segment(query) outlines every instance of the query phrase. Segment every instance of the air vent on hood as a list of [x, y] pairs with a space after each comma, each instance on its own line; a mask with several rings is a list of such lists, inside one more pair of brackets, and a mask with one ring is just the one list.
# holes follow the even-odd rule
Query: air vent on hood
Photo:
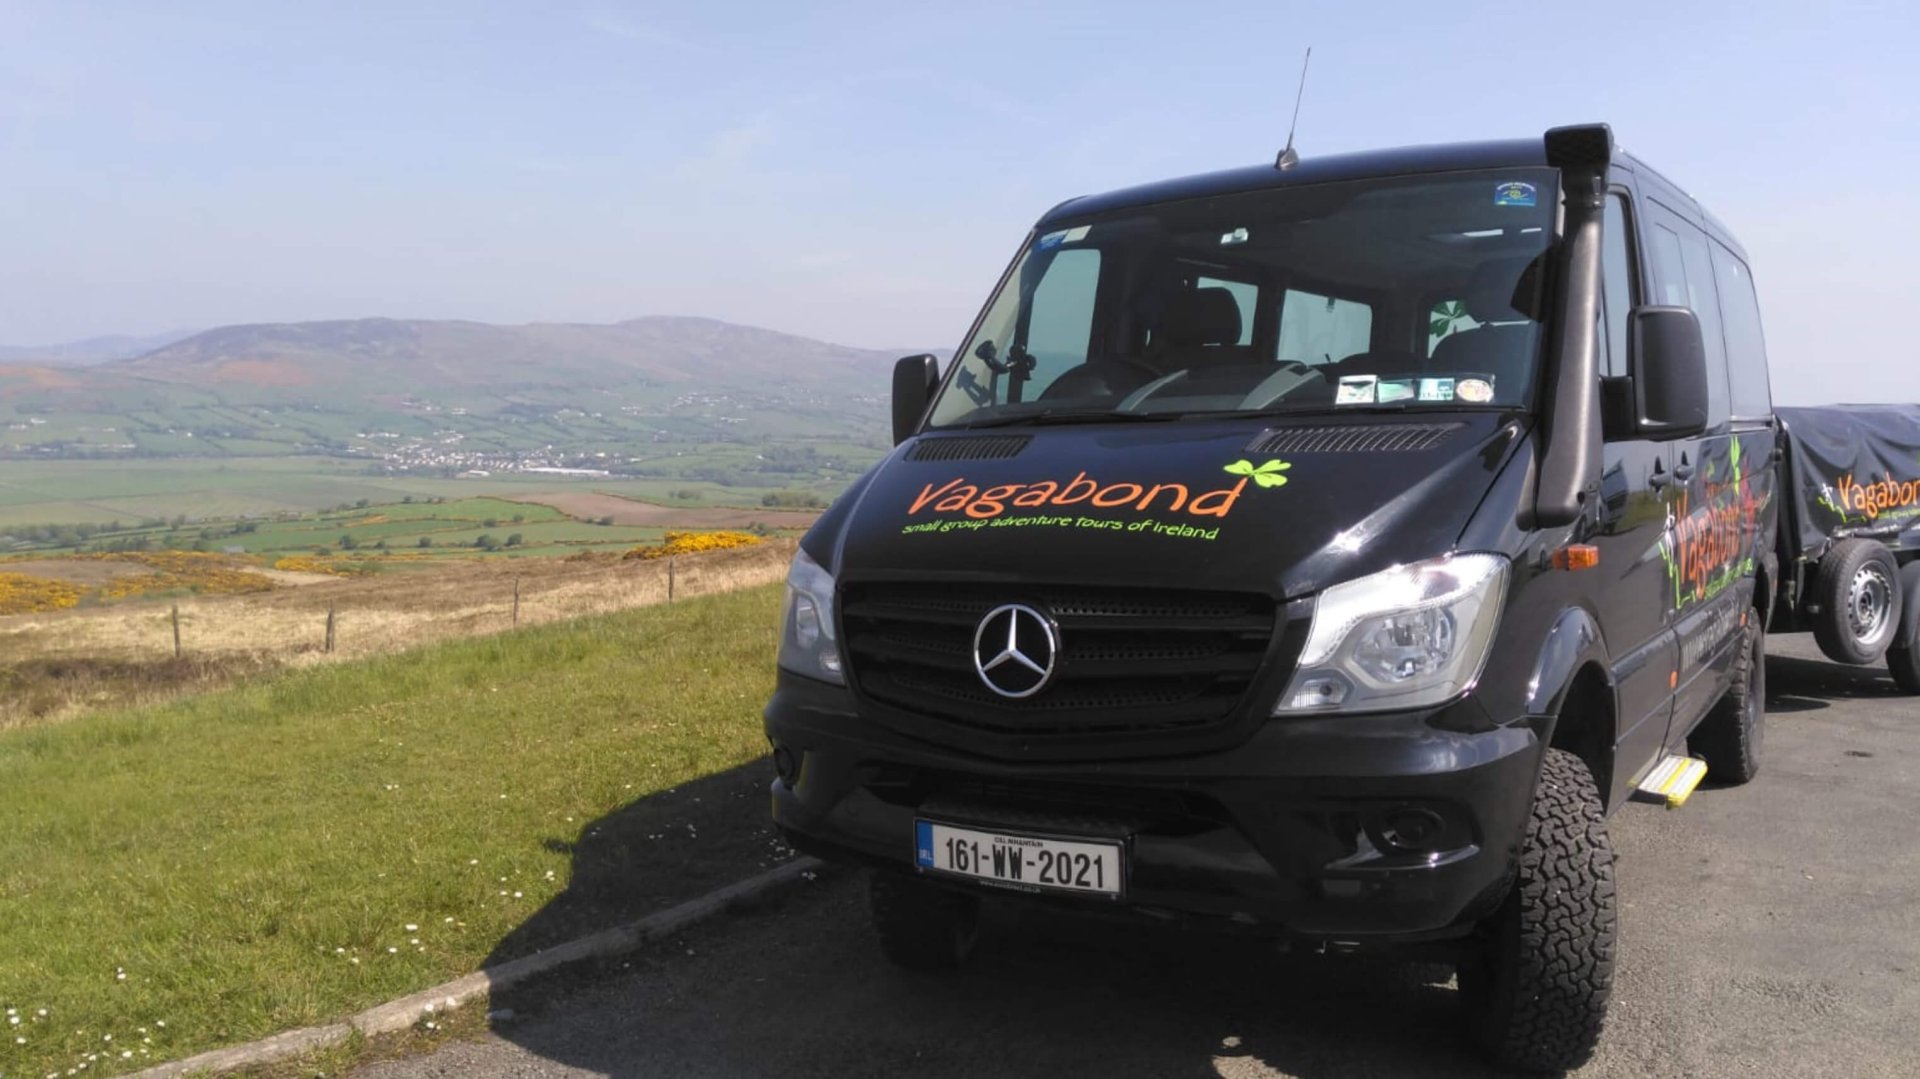
[[1002, 459], [1014, 457], [1024, 450], [1030, 441], [1032, 436], [1022, 435], [957, 437], [921, 439], [909, 453], [907, 459], [917, 461], [940, 461]]
[[1272, 428], [1262, 433], [1247, 447], [1247, 452], [1262, 454], [1295, 453], [1407, 452], [1429, 450], [1445, 442], [1465, 425], [1457, 423], [1430, 424], [1379, 424]]

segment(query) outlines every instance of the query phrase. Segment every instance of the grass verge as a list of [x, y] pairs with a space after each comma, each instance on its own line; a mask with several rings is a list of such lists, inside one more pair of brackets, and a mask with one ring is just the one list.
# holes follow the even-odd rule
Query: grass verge
[[0, 1047], [0, 1075], [39, 1076], [89, 1063], [88, 1074], [113, 1073], [298, 1026], [322, 1023], [542, 945], [749, 871], [772, 853], [764, 836], [758, 710], [770, 690], [779, 588], [763, 588], [449, 643], [393, 656], [292, 672], [153, 708], [101, 714], [54, 726], [0, 732], [0, 1007], [11, 1010]]
[[[608, 559], [580, 562], [551, 559], [459, 563], [424, 572], [332, 580], [259, 594], [191, 597], [177, 603], [184, 657], [175, 659], [169, 606], [149, 602], [0, 618], [0, 730], [62, 720], [93, 710], [148, 705], [285, 665], [304, 665], [388, 655], [438, 640], [507, 631], [512, 625], [518, 592], [520, 625], [568, 620], [667, 601], [669, 572], [674, 572], [676, 597], [683, 599], [779, 580], [794, 547], [791, 540], [773, 540], [756, 546], [681, 558], [675, 571], [656, 561]], [[338, 608], [336, 652], [322, 653], [329, 611]]]

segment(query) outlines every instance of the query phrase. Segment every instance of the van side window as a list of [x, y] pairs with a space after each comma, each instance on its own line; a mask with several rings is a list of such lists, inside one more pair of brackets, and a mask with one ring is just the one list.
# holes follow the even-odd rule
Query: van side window
[[1086, 362], [1089, 349], [1102, 256], [1097, 248], [1072, 248], [1058, 251], [1033, 294], [1026, 346], [1036, 363], [1024, 397], [1030, 400], [1067, 370]]
[[1661, 305], [1688, 306], [1690, 302], [1687, 291], [1683, 259], [1677, 234], [1663, 224], [1655, 224], [1650, 233], [1655, 298], [1653, 302]]
[[1719, 311], [1706, 239], [1696, 227], [1680, 222], [1678, 231], [1660, 223], [1652, 229], [1654, 283], [1662, 303], [1690, 307], [1698, 319], [1703, 339], [1708, 381], [1708, 428], [1719, 427], [1728, 420], [1730, 412], [1728, 375]]
[[1365, 303], [1288, 288], [1283, 295], [1277, 358], [1315, 365], [1338, 360], [1371, 349], [1373, 309]]
[[1221, 288], [1227, 290], [1233, 297], [1239, 309], [1240, 315], [1241, 334], [1239, 340], [1233, 343], [1242, 346], [1251, 345], [1253, 337], [1259, 287], [1249, 282], [1225, 280], [1202, 276], [1195, 279], [1195, 288]]
[[1630, 251], [1631, 222], [1625, 197], [1617, 192], [1609, 195], [1603, 234], [1603, 278], [1606, 336], [1603, 343], [1605, 349], [1601, 373], [1611, 378], [1629, 374], [1628, 339], [1629, 312], [1634, 304], [1633, 278]]
[[1772, 415], [1768, 369], [1757, 297], [1750, 272], [1739, 258], [1716, 241], [1711, 246], [1712, 263], [1725, 322], [1725, 333], [1731, 391], [1731, 412], [1736, 419], [1764, 419]]

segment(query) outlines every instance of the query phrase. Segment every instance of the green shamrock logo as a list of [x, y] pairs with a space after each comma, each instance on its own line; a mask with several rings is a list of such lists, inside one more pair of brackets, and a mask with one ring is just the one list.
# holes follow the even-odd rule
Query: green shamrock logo
[[1289, 481], [1283, 473], [1292, 467], [1289, 462], [1271, 459], [1256, 467], [1251, 461], [1243, 459], [1224, 466], [1224, 471], [1231, 474], [1251, 477], [1259, 487], [1264, 488], [1283, 486]]

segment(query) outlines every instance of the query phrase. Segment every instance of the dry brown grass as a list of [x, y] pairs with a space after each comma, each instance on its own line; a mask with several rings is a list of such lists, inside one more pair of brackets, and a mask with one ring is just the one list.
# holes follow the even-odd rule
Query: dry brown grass
[[[774, 540], [757, 546], [659, 561], [583, 559], [476, 560], [414, 571], [336, 580], [256, 594], [186, 598], [178, 601], [183, 657], [175, 661], [169, 604], [132, 602], [104, 607], [0, 617], [0, 729], [62, 718], [100, 707], [154, 700], [266, 670], [395, 652], [447, 638], [498, 632], [513, 626], [514, 592], [518, 581], [520, 625], [530, 625], [666, 602], [671, 571], [675, 598], [688, 598], [780, 580], [796, 545], [794, 540]], [[328, 610], [335, 616], [335, 651], [323, 651]]]
[[805, 529], [820, 515], [820, 510], [760, 509], [717, 507], [680, 507], [666, 506], [599, 492], [568, 491], [514, 496], [509, 500], [548, 506], [579, 519], [590, 520], [608, 517], [616, 524], [686, 529], [711, 528], [742, 528], [757, 522], [772, 528]]

